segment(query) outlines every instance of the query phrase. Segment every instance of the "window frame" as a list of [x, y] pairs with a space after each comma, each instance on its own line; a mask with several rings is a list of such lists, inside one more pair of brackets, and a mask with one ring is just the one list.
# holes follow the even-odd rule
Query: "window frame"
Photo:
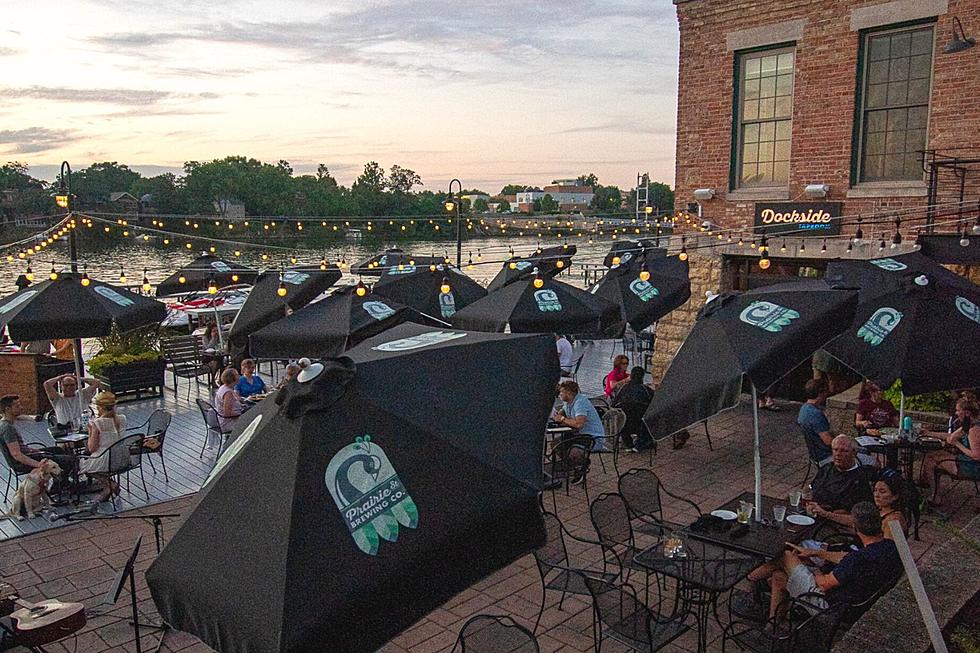
[[898, 23], [862, 30], [858, 34], [858, 49], [855, 85], [855, 99], [852, 131], [850, 177], [850, 187], [871, 184], [888, 184], [905, 183], [914, 184], [923, 180], [925, 175], [924, 170], [921, 177], [911, 178], [865, 180], [863, 174], [863, 166], [865, 99], [865, 82], [868, 75], [870, 38], [890, 33], [910, 32], [927, 27], [931, 27], [932, 33], [931, 65], [926, 106], [926, 119], [925, 128], [926, 138], [925, 149], [928, 148], [932, 106], [932, 94], [935, 81], [936, 47], [938, 36], [938, 21], [936, 17]]
[[[795, 87], [797, 64], [797, 41], [789, 41], [740, 50], [733, 53], [733, 90], [731, 144], [729, 187], [730, 191], [748, 190], [785, 189], [789, 187], [789, 173], [785, 183], [781, 182], [747, 185], [741, 183], [743, 125], [742, 121], [744, 84], [743, 73], [745, 61], [755, 55], [776, 54], [792, 52], [794, 56], [792, 77], [793, 81], [791, 97], [793, 104], [790, 114], [790, 157], [788, 164], [792, 162], [792, 125], [795, 108]], [[782, 119], [775, 119], [755, 122], [775, 122]]]

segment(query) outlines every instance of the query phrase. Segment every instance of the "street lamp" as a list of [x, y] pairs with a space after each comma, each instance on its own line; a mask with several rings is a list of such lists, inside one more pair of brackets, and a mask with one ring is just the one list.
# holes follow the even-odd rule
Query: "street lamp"
[[[462, 191], [460, 179], [452, 179], [449, 185], [449, 196], [445, 203], [445, 208], [447, 212], [451, 214], [455, 211], [456, 221], [456, 264], [457, 268], [461, 268], [461, 235], [462, 237], [460, 214], [460, 206], [461, 200], [460, 196]], [[457, 186], [457, 193], [453, 195], [453, 186], [454, 182]]]

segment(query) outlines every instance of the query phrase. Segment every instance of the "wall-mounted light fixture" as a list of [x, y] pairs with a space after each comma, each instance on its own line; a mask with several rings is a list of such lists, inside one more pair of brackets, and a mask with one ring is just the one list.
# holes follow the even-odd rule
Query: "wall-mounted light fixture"
[[976, 45], [976, 40], [971, 37], [966, 37], [962, 24], [958, 17], [953, 16], [953, 32], [952, 39], [944, 48], [944, 52], [948, 54], [966, 50]]
[[703, 201], [711, 200], [714, 197], [715, 193], [714, 189], [710, 188], [702, 188], [696, 189], [693, 193], [693, 195], [696, 200]]
[[809, 184], [804, 187], [804, 192], [808, 197], [815, 198], [825, 198], [829, 192], [830, 186], [826, 184]]

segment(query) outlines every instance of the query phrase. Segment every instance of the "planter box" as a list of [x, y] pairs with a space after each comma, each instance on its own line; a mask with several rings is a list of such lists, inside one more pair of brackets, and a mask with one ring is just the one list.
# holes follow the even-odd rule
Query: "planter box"
[[138, 361], [109, 368], [102, 374], [95, 375], [102, 384], [104, 388], [113, 392], [121, 400], [163, 396], [165, 361], [161, 358], [155, 361]]

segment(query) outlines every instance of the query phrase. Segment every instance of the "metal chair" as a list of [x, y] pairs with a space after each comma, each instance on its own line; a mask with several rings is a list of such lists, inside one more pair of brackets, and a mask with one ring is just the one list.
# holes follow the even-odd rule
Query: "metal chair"
[[[581, 480], [586, 497], [589, 502], [588, 483], [588, 473], [590, 465], [590, 458], [594, 441], [591, 436], [573, 436], [562, 439], [555, 444], [544, 463], [544, 474], [553, 481], [564, 482], [566, 494], [568, 497], [570, 484], [575, 483]], [[554, 509], [557, 514], [557, 505], [555, 495], [556, 485], [551, 488]]]
[[220, 454], [224, 444], [225, 438], [232, 431], [223, 429], [218, 418], [217, 411], [211, 403], [201, 398], [195, 400], [205, 422], [206, 430], [204, 441], [199, 458], [203, 458], [203, 454], [207, 446], [212, 435], [217, 436], [219, 441], [218, 456]]
[[[14, 460], [6, 443], [0, 442], [0, 448], [6, 466], [7, 474], [7, 478], [4, 496], [4, 502], [9, 500], [9, 492], [12, 486], [19, 485], [19, 478], [24, 475], [29, 474], [31, 470], [21, 471], [16, 471], [20, 464]], [[42, 444], [44, 443], [33, 442], [23, 444], [25, 447], [30, 448], [42, 449], [49, 445]]]
[[614, 470], [618, 473], [618, 458], [620, 447], [620, 441], [619, 434], [622, 430], [626, 422], [626, 414], [622, 409], [616, 408], [610, 408], [603, 413], [601, 417], [605, 435], [601, 438], [593, 438], [598, 441], [601, 441], [604, 445], [603, 449], [593, 450], [593, 454], [599, 458], [604, 474], [606, 471], [603, 456], [612, 454]]
[[571, 541], [596, 547], [602, 547], [598, 541], [576, 536], [568, 532], [555, 513], [543, 512], [546, 535], [545, 543], [533, 552], [540, 575], [542, 586], [541, 607], [532, 632], [536, 632], [544, 610], [548, 590], [561, 591], [561, 597], [557, 608], [561, 610], [566, 594], [589, 595], [582, 579], [582, 574], [594, 575], [607, 580], [615, 579], [618, 574], [607, 572], [604, 559], [602, 572], [589, 570], [585, 567], [573, 566], [566, 545], [566, 538]]
[[470, 618], [463, 624], [451, 653], [455, 653], [457, 649], [462, 653], [539, 653], [540, 649], [534, 634], [508, 616], [502, 615], [481, 614]]
[[631, 518], [643, 522], [637, 529], [641, 532], [661, 536], [667, 531], [678, 530], [681, 526], [664, 519], [661, 492], [674, 499], [690, 505], [697, 513], [699, 517], [702, 513], [698, 505], [692, 501], [674, 494], [665, 488], [656, 473], [649, 469], [641, 468], [633, 468], [624, 473], [618, 480], [618, 490], [624, 499]]
[[634, 589], [628, 584], [616, 584], [602, 579], [586, 576], [582, 579], [593, 599], [593, 633], [596, 651], [601, 650], [602, 640], [608, 637], [617, 641], [636, 651], [658, 651], [690, 629], [684, 622], [684, 618], [665, 617], [637, 597]]
[[[126, 431], [136, 431], [144, 435], [144, 442], [140, 455], [149, 455], [149, 460], [153, 473], [156, 473], [151, 454], [159, 455], [166, 483], [169, 481], [163, 453], [166, 435], [173, 416], [168, 411], [161, 409], [154, 410], [142, 425], [128, 429]], [[146, 448], [145, 440], [149, 438], [154, 438], [160, 445], [154, 448]]]
[[[117, 484], [124, 473], [126, 476], [126, 491], [132, 494], [129, 478], [129, 472], [138, 469], [140, 473], [141, 483], [148, 502], [150, 498], [142, 469], [142, 457], [141, 452], [144, 436], [140, 433], [125, 436], [111, 445], [96, 456], [79, 456], [79, 460], [90, 460], [107, 459], [107, 468], [103, 471], [93, 472], [89, 474], [101, 474], [116, 479]], [[114, 493], [112, 498], [113, 510], [116, 508]]]
[[586, 355], [582, 354], [574, 361], [571, 372], [569, 376], [570, 379], [577, 382], [577, 375], [585, 356]]
[[649, 599], [649, 569], [635, 562], [634, 557], [642, 551], [636, 545], [629, 512], [625, 499], [619, 493], [602, 493], [590, 505], [590, 517], [603, 551], [604, 562], [608, 562], [611, 555], [620, 568], [620, 575], [624, 582], [629, 582], [629, 577], [634, 570], [645, 574], [646, 599]]

